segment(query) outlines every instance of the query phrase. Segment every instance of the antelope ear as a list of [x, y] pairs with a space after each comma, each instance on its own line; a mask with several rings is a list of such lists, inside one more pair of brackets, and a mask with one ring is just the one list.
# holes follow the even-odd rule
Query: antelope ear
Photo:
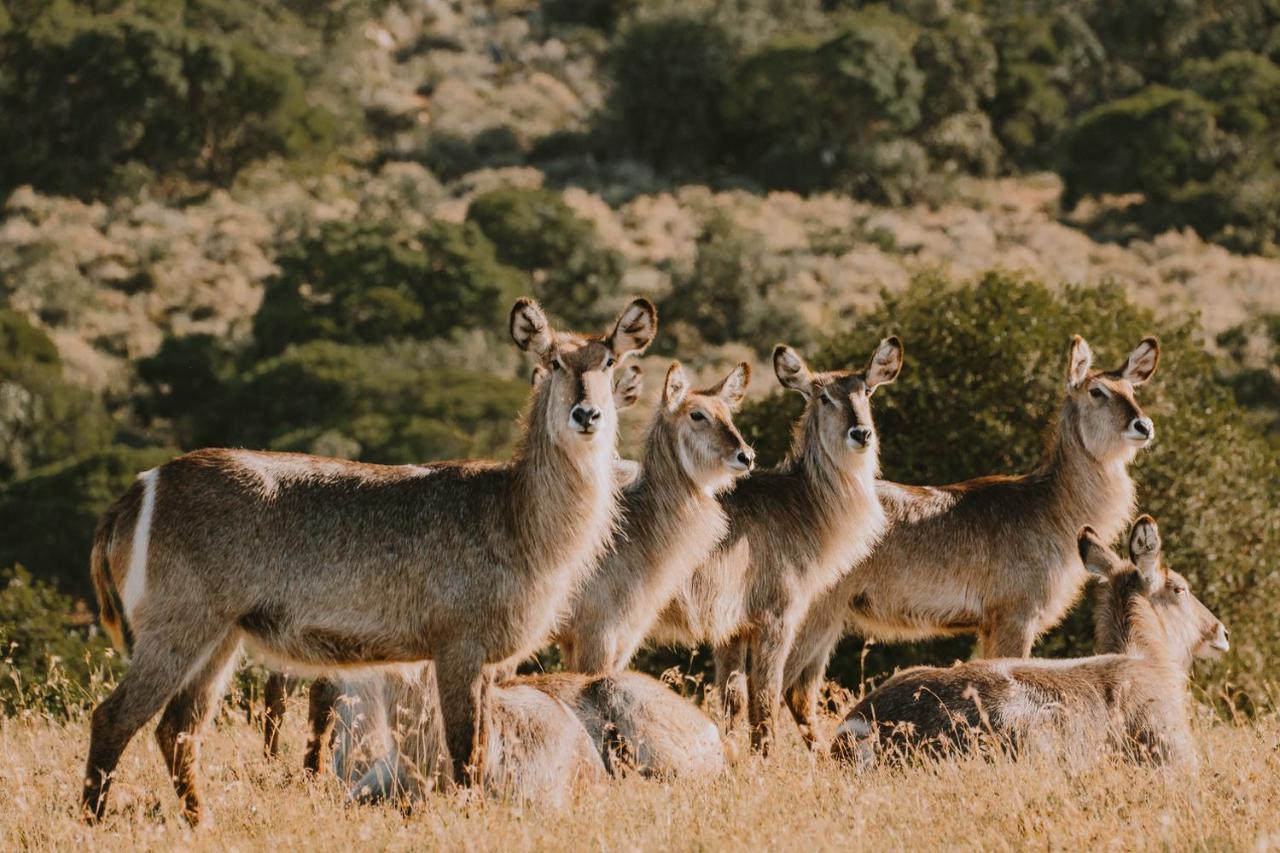
[[751, 379], [752, 371], [750, 364], [742, 361], [718, 384], [706, 392], [709, 396], [718, 396], [722, 399], [732, 408], [736, 408], [745, 397]]
[[679, 361], [673, 361], [666, 374], [663, 391], [662, 400], [665, 409], [669, 412], [674, 412], [684, 400], [689, 390], [689, 382], [683, 367]]
[[641, 354], [652, 341], [656, 333], [657, 323], [657, 312], [655, 306], [647, 299], [639, 298], [632, 301], [621, 313], [607, 342], [619, 360], [624, 359], [633, 354]]
[[639, 365], [629, 365], [615, 375], [613, 395], [616, 409], [620, 410], [628, 408], [636, 403], [641, 393], [643, 382], [643, 371]]
[[540, 364], [534, 367], [531, 376], [531, 386], [536, 389], [549, 373], [548, 369]]
[[1159, 343], [1155, 337], [1147, 337], [1131, 352], [1118, 372], [1121, 376], [1135, 386], [1141, 385], [1148, 381], [1154, 373], [1158, 364], [1160, 355]]
[[1078, 532], [1078, 550], [1085, 569], [1092, 575], [1104, 582], [1109, 581], [1122, 566], [1122, 562], [1100, 538], [1092, 527], [1085, 526]]
[[786, 388], [797, 391], [807, 398], [811, 398], [813, 394], [812, 376], [802, 357], [787, 345], [779, 344], [775, 349], [773, 357], [775, 373], [781, 385]]
[[1092, 353], [1086, 341], [1080, 335], [1074, 335], [1069, 350], [1067, 377], [1067, 388], [1072, 389], [1079, 388], [1087, 378], [1092, 364]]
[[553, 333], [544, 312], [536, 302], [526, 297], [518, 300], [513, 307], [510, 317], [510, 333], [514, 342], [522, 350], [531, 353], [540, 358], [549, 351], [553, 338]]
[[881, 385], [893, 383], [902, 368], [904, 353], [903, 345], [897, 336], [891, 336], [882, 340], [872, 357], [865, 372], [865, 382], [869, 393]]
[[1148, 589], [1154, 591], [1160, 588], [1165, 582], [1165, 573], [1161, 563], [1162, 543], [1156, 522], [1150, 515], [1143, 515], [1135, 523], [1131, 531], [1129, 541], [1130, 559], [1138, 569]]

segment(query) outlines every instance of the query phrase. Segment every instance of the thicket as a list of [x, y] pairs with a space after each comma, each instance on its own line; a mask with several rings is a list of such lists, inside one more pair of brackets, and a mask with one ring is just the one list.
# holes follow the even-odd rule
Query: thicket
[[[945, 484], [980, 475], [1029, 471], [1040, 461], [1044, 441], [1061, 401], [1067, 346], [1074, 333], [1090, 341], [1097, 367], [1115, 367], [1144, 335], [1158, 335], [1162, 357], [1157, 376], [1137, 393], [1142, 406], [1157, 425], [1157, 439], [1132, 465], [1140, 510], [1154, 515], [1160, 523], [1169, 563], [1187, 576], [1198, 596], [1230, 626], [1234, 649], [1229, 657], [1198, 682], [1214, 689], [1230, 685], [1258, 696], [1280, 651], [1280, 623], [1272, 603], [1280, 593], [1280, 522], [1275, 513], [1275, 496], [1280, 493], [1280, 462], [1228, 391], [1215, 378], [1215, 364], [1200, 344], [1200, 331], [1194, 320], [1166, 321], [1128, 302], [1119, 287], [1068, 287], [1056, 292], [1037, 282], [993, 274], [962, 287], [925, 276], [903, 294], [885, 296], [882, 305], [816, 349], [812, 361], [816, 368], [861, 367], [881, 336], [897, 333], [906, 345], [906, 362], [897, 382], [874, 400], [884, 478], [911, 484]], [[800, 410], [795, 396], [778, 393], [744, 408], [737, 421], [764, 461], [777, 460], [787, 445], [788, 426]], [[970, 655], [971, 638], [923, 644], [874, 646], [867, 659], [868, 676], [912, 662], [943, 663]], [[1037, 646], [1037, 655], [1089, 654], [1093, 637], [1087, 601]], [[858, 683], [860, 641], [843, 644], [831, 672], [847, 685]]]

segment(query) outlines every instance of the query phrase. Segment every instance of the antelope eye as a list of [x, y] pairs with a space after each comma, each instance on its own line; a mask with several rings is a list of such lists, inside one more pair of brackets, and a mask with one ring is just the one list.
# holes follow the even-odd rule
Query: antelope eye
[[699, 422], [706, 420], [706, 416], [700, 411], [693, 411], [690, 416], [692, 420]]
[[1099, 388], [1095, 387], [1090, 389], [1090, 395], [1096, 399], [1104, 399], [1107, 395]]
[[563, 370], [564, 368], [563, 363], [557, 358], [552, 361], [552, 368], [557, 371]]
[[835, 404], [825, 393], [820, 395], [820, 399], [824, 405], [830, 406]]
[[606, 359], [604, 365], [606, 369], [611, 369], [617, 364], [617, 360], [614, 356], [610, 355]]

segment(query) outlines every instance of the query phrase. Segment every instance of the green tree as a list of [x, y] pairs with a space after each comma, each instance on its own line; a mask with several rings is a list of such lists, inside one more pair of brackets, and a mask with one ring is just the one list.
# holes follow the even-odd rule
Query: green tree
[[[1039, 460], [1046, 431], [1060, 403], [1066, 348], [1072, 333], [1086, 336], [1103, 366], [1119, 362], [1142, 336], [1155, 332], [1161, 341], [1161, 371], [1139, 394], [1143, 407], [1156, 422], [1158, 439], [1132, 466], [1140, 510], [1152, 513], [1160, 523], [1170, 564], [1188, 576], [1197, 594], [1230, 626], [1235, 649], [1225, 663], [1214, 667], [1206, 683], [1244, 687], [1261, 699], [1264, 681], [1280, 655], [1280, 627], [1272, 605], [1280, 590], [1280, 526], [1275, 515], [1275, 495], [1280, 493], [1280, 463], [1224, 387], [1215, 380], [1213, 359], [1202, 350], [1200, 326], [1193, 319], [1165, 322], [1127, 302], [1120, 287], [1066, 288], [1056, 294], [1038, 283], [992, 274], [961, 288], [937, 279], [922, 279], [903, 294], [889, 296], [849, 332], [829, 339], [811, 361], [819, 369], [862, 364], [882, 335], [897, 333], [906, 345], [906, 364], [896, 384], [875, 401], [884, 477], [904, 483], [942, 484], [980, 475], [1030, 470]], [[764, 461], [781, 455], [797, 408], [794, 396], [777, 393], [744, 409], [737, 421]], [[945, 663], [970, 654], [970, 638], [915, 645], [882, 645], [870, 650], [868, 675], [911, 662]], [[1038, 653], [1054, 656], [1087, 653], [1091, 647], [1090, 613], [1084, 604], [1042, 642]], [[847, 643], [831, 670], [847, 684], [856, 683], [860, 669], [856, 643]]]
[[418, 234], [404, 234], [387, 223], [328, 223], [284, 251], [278, 260], [281, 272], [267, 282], [262, 306], [254, 320], [254, 334], [260, 354], [277, 354], [290, 345], [317, 339], [345, 343], [375, 343], [405, 338], [431, 338], [457, 329], [504, 324], [511, 303], [528, 287], [524, 275], [498, 261], [493, 245], [476, 225], [433, 222]]
[[476, 224], [493, 243], [500, 261], [534, 274], [534, 293], [545, 307], [574, 327], [591, 327], [605, 320], [610, 306], [602, 304], [617, 294], [625, 263], [618, 253], [601, 245], [592, 223], [576, 215], [558, 194], [548, 190], [510, 187], [491, 191], [472, 199], [466, 219]]

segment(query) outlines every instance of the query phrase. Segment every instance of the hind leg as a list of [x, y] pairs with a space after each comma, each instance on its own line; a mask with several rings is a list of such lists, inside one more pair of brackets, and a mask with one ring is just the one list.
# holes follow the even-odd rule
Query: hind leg
[[1030, 656], [1036, 637], [1034, 627], [1029, 620], [1013, 617], [1007, 617], [992, 623], [986, 630], [980, 630], [980, 641], [981, 653], [984, 658], [1025, 658]]
[[824, 668], [821, 664], [807, 666], [787, 689], [785, 700], [806, 745], [811, 751], [818, 748], [818, 734], [816, 728], [818, 716], [818, 700]]
[[317, 678], [310, 687], [308, 715], [309, 732], [304, 760], [304, 770], [312, 774], [319, 774], [326, 745], [332, 745], [336, 719], [335, 707], [340, 695], [340, 690], [335, 682], [327, 678]]
[[203, 668], [203, 662], [224, 642], [222, 638], [190, 629], [201, 624], [199, 619], [172, 620], [172, 625], [181, 625], [183, 630], [143, 633], [138, 636], [131, 665], [115, 689], [92, 713], [90, 741], [81, 801], [84, 815], [90, 821], [99, 820], [105, 811], [111, 777], [126, 746], [136, 732], [149, 721], [182, 686], [193, 668]]
[[233, 632], [214, 650], [205, 664], [178, 692], [168, 703], [156, 731], [156, 738], [177, 794], [182, 801], [183, 814], [193, 826], [200, 822], [202, 811], [196, 776], [200, 733], [219, 705], [238, 657], [239, 636]]
[[714, 648], [715, 681], [727, 722], [727, 729], [732, 732], [746, 707], [747, 695], [747, 663], [749, 643], [745, 636], [737, 636]]
[[291, 690], [291, 680], [281, 673], [271, 671], [264, 686], [264, 754], [269, 758], [277, 757], [279, 744], [279, 735], [285, 712], [285, 701]]

